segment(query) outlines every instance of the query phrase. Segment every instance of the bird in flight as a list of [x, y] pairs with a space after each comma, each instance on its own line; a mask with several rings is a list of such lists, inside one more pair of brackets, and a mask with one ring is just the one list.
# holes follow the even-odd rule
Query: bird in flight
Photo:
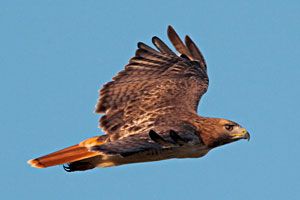
[[151, 39], [156, 49], [154, 49], [140, 41], [134, 57], [130, 59], [124, 70], [119, 72], [112, 80], [104, 85], [100, 92], [95, 112], [103, 115], [99, 121], [99, 125], [106, 134], [87, 139], [77, 144], [35, 159], [27, 161], [32, 167], [43, 168], [63, 164], [65, 170], [69, 172], [89, 170], [98, 167], [109, 167], [132, 163], [155, 161], [176, 158], [197, 158], [203, 156], [216, 147], [243, 139], [251, 139], [247, 130], [235, 122], [226, 119], [198, 116], [197, 111], [198, 104], [203, 94], [207, 91], [209, 82], [206, 62], [201, 52], [189, 36], [185, 36], [185, 42], [183, 42], [173, 28], [169, 26], [167, 32], [169, 39], [179, 54], [174, 53], [162, 40], [155, 36]]

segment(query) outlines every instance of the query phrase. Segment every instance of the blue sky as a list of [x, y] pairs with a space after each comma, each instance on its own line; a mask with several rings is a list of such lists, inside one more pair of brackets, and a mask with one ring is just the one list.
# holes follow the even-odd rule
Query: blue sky
[[[172, 1], [163, 3], [158, 1], [79, 1], [1, 1], [0, 6], [0, 88], [1, 92], [0, 109], [1, 158], [0, 185], [1, 199], [111, 199], [236, 199], [299, 199], [300, 159], [299, 105], [300, 99], [299, 79], [300, 75], [300, 50], [299, 1], [221, 1]], [[159, 162], [137, 164], [105, 169], [98, 169], [80, 173], [65, 173], [61, 166], [40, 170], [29, 167], [25, 162], [29, 159], [77, 143], [82, 140], [103, 133], [97, 128], [99, 116], [93, 113], [99, 88], [121, 69], [133, 55], [138, 41], [149, 43], [155, 34], [166, 41], [166, 28], [171, 23], [181, 36], [189, 34], [201, 48], [207, 61], [210, 80], [209, 90], [202, 100], [199, 110], [200, 115], [228, 118], [238, 122], [247, 128], [252, 135], [251, 142], [240, 141], [211, 151], [206, 157], [199, 159], [172, 160]]]

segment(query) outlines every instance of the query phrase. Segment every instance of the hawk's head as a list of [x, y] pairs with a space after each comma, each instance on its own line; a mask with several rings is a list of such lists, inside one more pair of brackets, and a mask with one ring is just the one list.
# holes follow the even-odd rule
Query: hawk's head
[[229, 120], [216, 118], [205, 118], [201, 124], [200, 133], [201, 136], [203, 140], [206, 145], [212, 148], [226, 144], [242, 139], [246, 139], [248, 140], [250, 139], [250, 135], [248, 131], [244, 128], [235, 122]]

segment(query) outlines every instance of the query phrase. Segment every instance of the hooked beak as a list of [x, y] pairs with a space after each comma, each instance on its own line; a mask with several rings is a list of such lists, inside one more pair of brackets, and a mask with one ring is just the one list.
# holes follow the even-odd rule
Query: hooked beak
[[232, 139], [247, 139], [249, 142], [250, 138], [250, 135], [248, 131], [244, 128], [241, 128], [241, 132], [233, 134], [232, 135]]
[[250, 135], [248, 131], [245, 133], [245, 134], [243, 139], [247, 139], [249, 142], [250, 138]]

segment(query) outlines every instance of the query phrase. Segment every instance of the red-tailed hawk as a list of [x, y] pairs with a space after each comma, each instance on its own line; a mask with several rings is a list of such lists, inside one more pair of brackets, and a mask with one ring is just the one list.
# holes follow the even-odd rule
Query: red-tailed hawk
[[90, 138], [75, 145], [41, 157], [27, 161], [32, 167], [43, 168], [63, 164], [66, 171], [79, 171], [91, 169], [97, 167], [109, 167], [132, 163], [154, 161], [175, 158], [192, 158], [201, 157], [208, 153], [213, 148], [242, 139], [250, 139], [249, 133], [237, 123], [225, 119], [204, 117], [197, 115], [197, 108], [200, 98], [207, 90], [209, 81], [207, 73], [206, 63], [202, 54], [190, 37], [186, 35], [184, 44], [170, 25], [167, 32], [171, 42], [180, 55], [175, 54], [166, 44], [157, 37], [153, 37], [152, 41], [156, 49], [151, 48], [142, 42], [138, 43], [138, 48], [134, 57], [130, 59], [124, 70], [120, 72], [100, 90], [100, 94], [96, 108], [97, 113], [104, 114], [100, 120], [100, 127], [107, 134]]

